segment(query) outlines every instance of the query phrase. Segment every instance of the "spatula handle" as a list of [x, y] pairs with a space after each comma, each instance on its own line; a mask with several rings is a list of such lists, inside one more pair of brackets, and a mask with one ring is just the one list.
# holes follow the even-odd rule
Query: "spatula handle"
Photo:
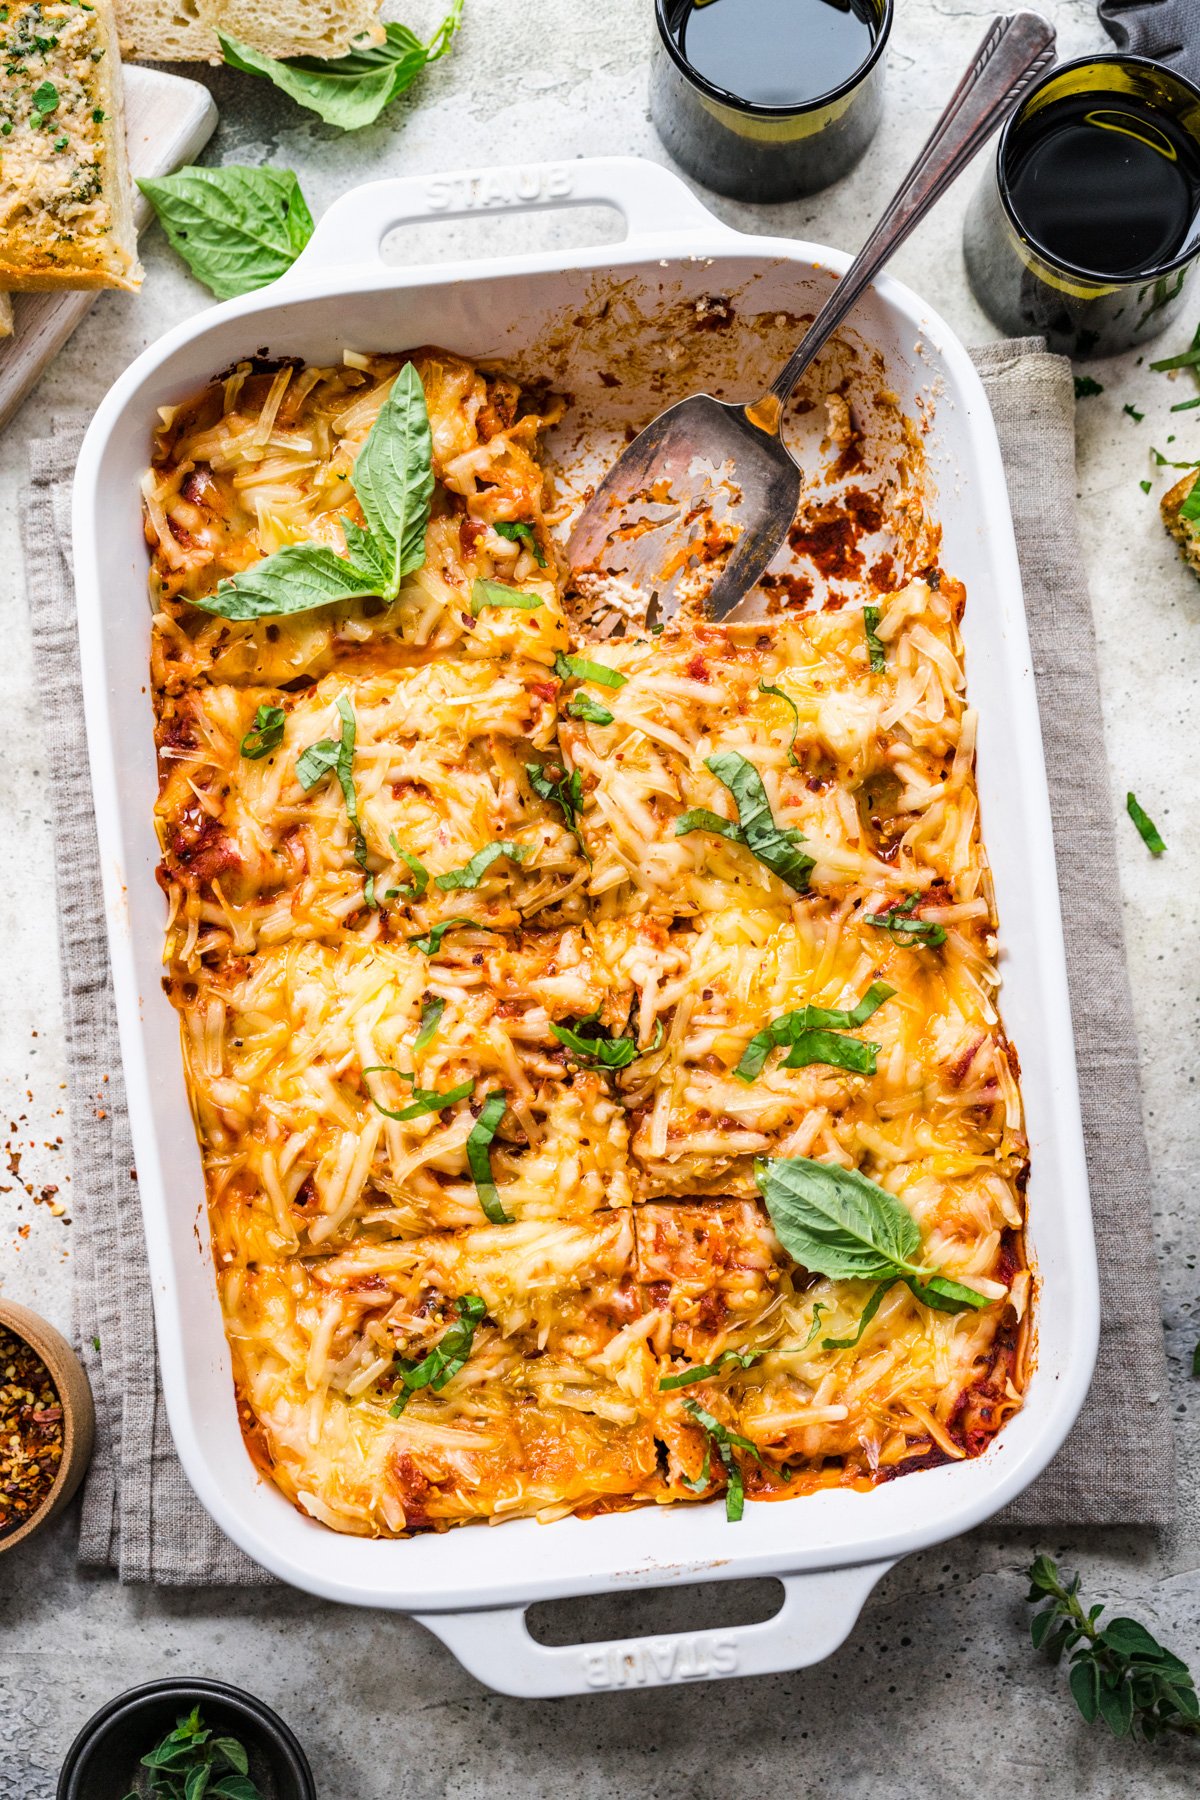
[[748, 412], [764, 421], [780, 409], [769, 404], [769, 395], [782, 407], [802, 374], [846, 316], [871, 280], [1008, 115], [1025, 89], [1055, 58], [1055, 28], [1031, 11], [996, 18], [923, 149], [883, 216], [819, 312], [801, 343], [768, 391]]

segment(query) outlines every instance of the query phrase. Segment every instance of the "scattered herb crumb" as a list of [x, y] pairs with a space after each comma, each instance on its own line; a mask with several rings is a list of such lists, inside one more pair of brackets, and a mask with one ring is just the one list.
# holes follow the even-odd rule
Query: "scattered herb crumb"
[[1138, 410], [1131, 404], [1128, 403], [1123, 406], [1123, 412], [1129, 416], [1136, 422], [1142, 422], [1145, 416], [1144, 413]]
[[1145, 844], [1153, 856], [1158, 857], [1164, 853], [1166, 846], [1156, 826], [1137, 800], [1134, 794], [1131, 790], [1127, 795], [1127, 810]]
[[1139, 483], [1142, 492], [1148, 495], [1151, 491], [1151, 482], [1147, 479], [1143, 479]]
[[1087, 397], [1098, 396], [1104, 392], [1103, 385], [1099, 383], [1091, 376], [1076, 376], [1074, 378], [1074, 393], [1077, 400]]

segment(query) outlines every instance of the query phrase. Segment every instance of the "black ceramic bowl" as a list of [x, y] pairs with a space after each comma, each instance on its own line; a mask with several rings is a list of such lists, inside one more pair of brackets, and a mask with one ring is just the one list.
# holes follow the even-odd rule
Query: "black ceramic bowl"
[[249, 1772], [267, 1800], [317, 1800], [310, 1764], [293, 1732], [273, 1710], [245, 1691], [214, 1680], [198, 1679], [189, 1681], [162, 1680], [133, 1688], [111, 1700], [84, 1725], [68, 1752], [58, 1781], [57, 1800], [122, 1800], [132, 1790], [142, 1757], [198, 1705], [205, 1724], [240, 1740], [249, 1754]]

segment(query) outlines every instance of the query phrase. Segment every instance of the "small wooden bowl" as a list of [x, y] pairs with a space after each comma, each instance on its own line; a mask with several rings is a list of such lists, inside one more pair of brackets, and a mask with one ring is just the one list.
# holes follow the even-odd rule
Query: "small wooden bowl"
[[45, 1364], [56, 1389], [63, 1409], [64, 1445], [58, 1475], [40, 1507], [15, 1530], [0, 1537], [0, 1557], [31, 1537], [63, 1509], [79, 1487], [91, 1457], [94, 1439], [95, 1416], [91, 1390], [83, 1365], [67, 1340], [50, 1324], [26, 1307], [0, 1299], [0, 1325], [28, 1344]]

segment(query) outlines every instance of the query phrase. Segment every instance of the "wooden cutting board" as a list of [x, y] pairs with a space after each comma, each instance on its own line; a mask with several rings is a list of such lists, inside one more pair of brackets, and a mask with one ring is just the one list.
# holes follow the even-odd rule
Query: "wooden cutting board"
[[[211, 136], [217, 121], [217, 109], [207, 89], [195, 81], [147, 67], [126, 64], [124, 71], [126, 133], [132, 176], [151, 177], [165, 174], [194, 159]], [[94, 304], [98, 294], [91, 292], [24, 293], [13, 295], [14, 335], [0, 343], [0, 431], [5, 426], [49, 364]], [[149, 222], [152, 210], [140, 191], [135, 193], [135, 216], [140, 231]]]

